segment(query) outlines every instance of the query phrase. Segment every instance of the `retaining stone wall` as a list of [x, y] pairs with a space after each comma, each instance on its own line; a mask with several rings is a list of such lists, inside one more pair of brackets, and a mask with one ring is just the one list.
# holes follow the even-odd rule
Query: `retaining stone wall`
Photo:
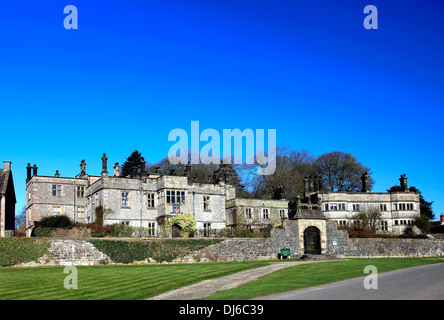
[[46, 253], [36, 261], [34, 261], [22, 264], [19, 266], [30, 266], [53, 265], [89, 265], [106, 264], [111, 262], [107, 255], [101, 252], [88, 241], [80, 239], [51, 239], [47, 255]]

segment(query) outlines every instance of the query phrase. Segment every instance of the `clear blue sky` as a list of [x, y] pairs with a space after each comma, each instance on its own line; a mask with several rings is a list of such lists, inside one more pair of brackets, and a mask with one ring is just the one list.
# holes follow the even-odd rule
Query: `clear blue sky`
[[[397, 183], [400, 174], [407, 173], [409, 183], [422, 191], [426, 200], [433, 201], [436, 217], [444, 210], [443, 166], [444, 50], [444, 5], [441, 1], [281, 0], [202, 0], [38, 1], [5, 1], [0, 8], [0, 93], [2, 141], [0, 145], [0, 161], [12, 161], [19, 211], [25, 203], [26, 163], [37, 164], [40, 175], [53, 175], [57, 169], [63, 177], [78, 174], [80, 161], [86, 159], [88, 174], [100, 174], [102, 152], [107, 153], [110, 172], [114, 162], [123, 162], [136, 147], [150, 163], [165, 158], [173, 142], [168, 142], [168, 133], [175, 128], [189, 129], [192, 120], [199, 120], [201, 129], [213, 128], [222, 133], [222, 129], [277, 129], [277, 145], [286, 145], [294, 149], [307, 149], [316, 155], [337, 150], [351, 153], [372, 170], [375, 183], [373, 191], [383, 191]], [[363, 8], [370, 3], [378, 8], [378, 30], [365, 30]], [[63, 25], [65, 5], [75, 5], [78, 10], [78, 30], [66, 30]]]

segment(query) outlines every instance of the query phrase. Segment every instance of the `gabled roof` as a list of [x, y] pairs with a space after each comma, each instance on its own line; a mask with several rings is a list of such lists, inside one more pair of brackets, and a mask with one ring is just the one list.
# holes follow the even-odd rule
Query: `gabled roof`
[[7, 173], [4, 169], [0, 169], [0, 194], [5, 194], [6, 192], [6, 191], [8, 180], [9, 175], [5, 173]]
[[16, 203], [16, 198], [13, 181], [12, 172], [9, 170], [0, 169], [0, 195], [4, 197], [7, 193], [9, 198]]

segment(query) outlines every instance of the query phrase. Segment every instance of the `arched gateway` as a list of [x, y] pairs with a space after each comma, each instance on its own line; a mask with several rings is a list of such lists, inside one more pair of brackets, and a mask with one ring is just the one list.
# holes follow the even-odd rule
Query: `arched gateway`
[[313, 226], [308, 226], [304, 231], [304, 253], [307, 254], [321, 254], [321, 233], [319, 229], [317, 227]]

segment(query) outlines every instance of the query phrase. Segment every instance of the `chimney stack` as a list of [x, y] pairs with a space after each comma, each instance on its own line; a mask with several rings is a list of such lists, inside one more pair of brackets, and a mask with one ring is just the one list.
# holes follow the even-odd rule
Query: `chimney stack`
[[116, 177], [120, 176], [120, 166], [118, 162], [116, 162], [114, 168], [113, 166], [114, 172], [114, 176]]
[[4, 165], [4, 170], [8, 170], [9, 172], [11, 169], [11, 163], [13, 162], [9, 161], [3, 161]]
[[361, 192], [365, 193], [369, 193], [370, 192], [369, 183], [369, 177], [368, 172], [364, 172], [361, 177], [362, 183], [362, 187]]
[[35, 163], [34, 166], [32, 168], [33, 172], [33, 176], [37, 176], [37, 170], [38, 168]]
[[108, 158], [106, 157], [106, 153], [103, 153], [103, 157], [101, 158], [102, 162], [102, 169], [101, 176], [108, 176], [107, 166], [107, 162]]
[[442, 212], [440, 216], [440, 222], [442, 226], [444, 223], [444, 215]]
[[27, 177], [26, 182], [28, 182], [31, 178], [31, 172], [32, 166], [31, 168], [30, 164], [29, 162], [26, 168], [27, 170]]
[[82, 160], [80, 166], [81, 169], [80, 176], [82, 176], [86, 174], [86, 164], [85, 160]]
[[145, 175], [145, 170], [146, 162], [142, 156], [141, 160], [141, 164], [140, 173], [143, 178]]
[[408, 192], [407, 181], [408, 177], [407, 179], [406, 174], [402, 174], [404, 175], [401, 175], [400, 180], [399, 178], [400, 182], [401, 190], [407, 192]]

